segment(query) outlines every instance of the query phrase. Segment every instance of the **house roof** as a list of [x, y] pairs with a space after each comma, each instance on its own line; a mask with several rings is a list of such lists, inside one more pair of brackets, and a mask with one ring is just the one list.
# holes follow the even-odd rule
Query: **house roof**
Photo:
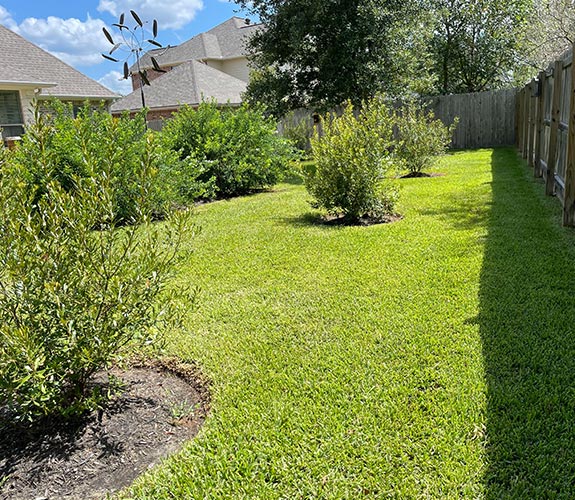
[[108, 89], [12, 31], [0, 24], [0, 49], [2, 53], [2, 62], [0, 66], [0, 82], [3, 87], [10, 86], [41, 88], [40, 96], [51, 96], [55, 97], [80, 99], [84, 98], [113, 99], [119, 97]]
[[[246, 83], [238, 79], [198, 61], [188, 61], [152, 81], [150, 86], [144, 86], [146, 106], [151, 109], [169, 109], [174, 108], [181, 104], [197, 105], [204, 99], [214, 99], [221, 104], [241, 104], [241, 94], [246, 90]], [[117, 113], [127, 110], [137, 110], [141, 108], [141, 102], [140, 89], [137, 90], [112, 104], [111, 109], [112, 113]]]
[[[233, 17], [208, 31], [195, 36], [189, 40], [177, 46], [153, 50], [145, 54], [140, 61], [141, 67], [148, 69], [153, 67], [149, 56], [154, 56], [160, 66], [175, 66], [184, 62], [192, 60], [221, 59], [229, 59], [246, 56], [246, 38], [257, 30], [261, 28], [263, 24], [251, 24], [245, 18]], [[130, 71], [135, 71], [133, 66]]]

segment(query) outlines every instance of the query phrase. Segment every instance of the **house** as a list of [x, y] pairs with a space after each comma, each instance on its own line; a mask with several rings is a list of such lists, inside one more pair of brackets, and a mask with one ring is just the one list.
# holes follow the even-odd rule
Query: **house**
[[[249, 70], [246, 47], [246, 40], [255, 30], [260, 29], [261, 24], [253, 24], [247, 19], [234, 17], [208, 31], [195, 36], [181, 45], [149, 51], [140, 59], [140, 68], [146, 71], [150, 86], [143, 87], [146, 105], [149, 109], [148, 120], [154, 120], [168, 117], [183, 104], [197, 106], [203, 99], [215, 99], [219, 104], [239, 105], [249, 80]], [[114, 103], [111, 108], [113, 115], [125, 111], [133, 112], [140, 109], [142, 105], [140, 90], [142, 83], [134, 65], [130, 70], [134, 92]], [[165, 73], [155, 71], [152, 66], [151, 57], [152, 55], [160, 67]]]
[[111, 103], [118, 96], [103, 86], [7, 28], [0, 24], [0, 49], [2, 53], [2, 62], [0, 66], [0, 126], [3, 138], [22, 135], [24, 127], [32, 122], [34, 117], [32, 102], [35, 99], [39, 101], [54, 98], [80, 105], [87, 100]]

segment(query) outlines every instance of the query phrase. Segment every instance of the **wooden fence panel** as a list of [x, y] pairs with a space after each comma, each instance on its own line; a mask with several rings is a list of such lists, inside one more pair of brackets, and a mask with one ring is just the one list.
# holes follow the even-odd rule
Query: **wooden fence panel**
[[546, 70], [540, 73], [537, 80], [531, 82], [519, 91], [518, 103], [516, 107], [517, 133], [517, 148], [534, 168], [534, 174], [544, 177], [546, 194], [557, 196], [562, 203], [563, 211], [563, 224], [567, 226], [575, 226], [575, 66], [573, 62], [574, 44], [573, 48]]
[[459, 116], [459, 124], [454, 134], [452, 148], [476, 148], [509, 145], [516, 143], [516, 89], [508, 89], [506, 90], [455, 95], [437, 96], [429, 99], [428, 104], [438, 118], [446, 124], [451, 124], [455, 118]]

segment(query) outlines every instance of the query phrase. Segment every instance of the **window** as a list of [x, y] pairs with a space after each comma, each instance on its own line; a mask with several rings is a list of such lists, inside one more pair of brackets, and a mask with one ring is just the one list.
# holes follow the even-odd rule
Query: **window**
[[12, 91], [0, 90], [0, 128], [2, 128], [2, 137], [20, 136], [24, 133], [22, 112], [20, 103], [19, 92], [17, 91]]

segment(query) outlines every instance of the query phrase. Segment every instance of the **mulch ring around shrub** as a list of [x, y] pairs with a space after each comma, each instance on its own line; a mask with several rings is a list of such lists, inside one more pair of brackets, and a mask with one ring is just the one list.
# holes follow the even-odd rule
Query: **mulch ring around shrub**
[[370, 226], [380, 224], [386, 224], [396, 222], [403, 219], [403, 216], [398, 214], [392, 214], [376, 218], [373, 217], [363, 216], [359, 218], [351, 218], [344, 216], [339, 216], [327, 215], [317, 219], [317, 221], [321, 224], [336, 226]]
[[[74, 422], [43, 422], [41, 428], [24, 428], [0, 422], [0, 499], [100, 499], [131, 484], [135, 478], [156, 464], [164, 457], [179, 450], [184, 442], [195, 436], [206, 418], [209, 408], [209, 395], [206, 381], [195, 366], [171, 359], [136, 365], [124, 370], [114, 369], [110, 372], [124, 382], [123, 391], [110, 402], [104, 410], [94, 412]], [[106, 379], [102, 375], [100, 384]]]
[[440, 177], [445, 176], [445, 173], [435, 172], [428, 173], [426, 172], [410, 172], [406, 174], [399, 177], [399, 178], [403, 179], [410, 178]]

